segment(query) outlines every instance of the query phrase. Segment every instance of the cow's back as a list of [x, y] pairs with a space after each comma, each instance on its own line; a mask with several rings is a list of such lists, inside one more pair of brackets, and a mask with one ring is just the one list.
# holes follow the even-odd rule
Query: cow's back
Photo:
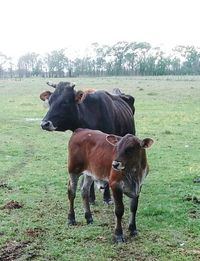
[[[113, 134], [123, 136], [128, 133], [135, 134], [134, 118], [133, 117], [134, 105], [131, 106], [118, 95], [112, 95], [109, 93], [103, 91], [99, 91], [92, 94], [88, 95], [82, 104], [81, 103], [79, 108], [80, 118], [84, 119], [84, 124], [80, 127], [99, 130], [109, 134]], [[134, 103], [134, 98], [133, 101]]]

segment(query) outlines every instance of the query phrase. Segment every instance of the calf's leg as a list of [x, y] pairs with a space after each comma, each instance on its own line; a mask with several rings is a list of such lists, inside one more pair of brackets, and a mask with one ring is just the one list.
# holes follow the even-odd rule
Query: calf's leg
[[136, 211], [137, 213], [138, 202], [139, 196], [135, 197], [130, 199], [130, 208], [131, 214], [129, 222], [129, 226], [130, 236], [135, 236], [137, 235], [136, 220]]
[[122, 224], [121, 223], [123, 214], [124, 214], [123, 194], [122, 190], [120, 188], [114, 187], [116, 188], [110, 187], [112, 188], [113, 196], [115, 207], [116, 222], [115, 227], [115, 241], [118, 243], [126, 242], [125, 241], [123, 234]]
[[87, 224], [89, 224], [93, 223], [93, 220], [90, 208], [89, 198], [90, 194], [90, 188], [93, 182], [93, 181], [92, 177], [85, 175], [84, 178], [81, 189], [83, 201], [85, 213], [85, 217], [87, 222]]
[[76, 225], [75, 215], [74, 208], [74, 198], [75, 200], [77, 186], [79, 175], [74, 174], [70, 174], [70, 178], [68, 184], [68, 193], [69, 205], [68, 222], [69, 225]]
[[[90, 193], [89, 200], [90, 204], [95, 204], [96, 196], [95, 196], [94, 181], [93, 181], [91, 186], [90, 189]], [[82, 187], [84, 180], [85, 176], [84, 174], [81, 180], [80, 187]]]

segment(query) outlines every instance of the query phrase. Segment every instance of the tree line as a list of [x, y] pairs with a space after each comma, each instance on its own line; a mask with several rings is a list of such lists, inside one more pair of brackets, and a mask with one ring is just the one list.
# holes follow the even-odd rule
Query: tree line
[[27, 53], [19, 57], [16, 63], [13, 62], [13, 59], [0, 52], [0, 78], [10, 78], [17, 77], [21, 78], [28, 77], [68, 77], [91, 76], [131, 76], [178, 75], [200, 75], [200, 48], [193, 46], [186, 46], [180, 45], [173, 48], [170, 53], [166, 53], [161, 47], [152, 47], [148, 42], [130, 42], [122, 41], [112, 45], [101, 45], [97, 43], [93, 43], [82, 57], [79, 55], [72, 59], [67, 56], [66, 49], [55, 50], [49, 53], [42, 55], [32, 52]]

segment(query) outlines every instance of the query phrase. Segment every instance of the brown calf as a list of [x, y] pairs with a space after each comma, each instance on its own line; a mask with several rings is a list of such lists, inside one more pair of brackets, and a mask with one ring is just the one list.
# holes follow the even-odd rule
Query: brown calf
[[124, 211], [123, 198], [123, 193], [127, 195], [130, 199], [130, 205], [131, 215], [129, 223], [130, 236], [134, 236], [137, 234], [136, 221], [135, 221], [139, 195], [143, 180], [148, 172], [148, 167], [145, 149], [150, 147], [153, 143], [152, 139], [148, 138], [141, 140], [131, 134], [128, 134], [123, 137], [113, 135], [109, 135], [99, 131], [84, 129], [77, 129], [73, 134], [69, 142], [69, 151], [68, 168], [70, 179], [69, 178], [68, 195], [70, 205], [68, 218], [69, 224], [73, 225], [76, 224], [74, 208], [74, 202], [78, 179], [81, 174], [85, 174], [85, 178], [81, 188], [84, 206], [86, 222], [89, 224], [93, 222], [89, 201], [89, 190], [93, 180], [98, 180], [102, 185], [105, 181], [109, 182], [112, 192], [115, 205], [116, 224], [115, 229], [115, 240], [118, 242], [124, 242], [123, 232], [121, 222]]

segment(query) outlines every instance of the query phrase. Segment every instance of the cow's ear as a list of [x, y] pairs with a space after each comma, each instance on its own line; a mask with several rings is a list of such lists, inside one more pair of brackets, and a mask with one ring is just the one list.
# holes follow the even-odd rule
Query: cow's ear
[[141, 143], [141, 147], [145, 149], [150, 148], [154, 142], [154, 140], [150, 138], [146, 138], [144, 139], [143, 139]]
[[46, 91], [40, 94], [40, 99], [44, 101], [49, 99], [49, 98], [52, 94], [52, 92], [48, 91]]
[[115, 135], [107, 135], [106, 137], [106, 141], [111, 144], [111, 145], [116, 146], [116, 145], [119, 141], [119, 140], [122, 138]]
[[84, 97], [84, 92], [82, 91], [78, 91], [75, 95], [75, 102], [79, 104], [83, 101]]

